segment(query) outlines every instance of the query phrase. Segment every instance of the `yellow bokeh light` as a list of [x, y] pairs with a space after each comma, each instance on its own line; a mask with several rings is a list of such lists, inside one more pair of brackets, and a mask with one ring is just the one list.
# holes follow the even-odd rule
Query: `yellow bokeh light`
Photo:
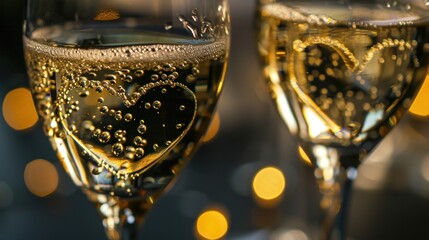
[[409, 112], [416, 116], [425, 117], [429, 116], [429, 105], [428, 107], [429, 99], [429, 77], [427, 77], [424, 82], [420, 90], [412, 104], [409, 110]]
[[300, 145], [298, 148], [298, 152], [300, 156], [300, 157], [304, 162], [305, 164], [309, 166], [313, 166], [313, 165], [310, 159], [303, 149], [302, 148]]
[[220, 128], [220, 120], [219, 113], [216, 112], [210, 124], [206, 134], [204, 137], [203, 141], [206, 142], [208, 142], [212, 140], [217, 134]]
[[55, 191], [58, 185], [59, 180], [58, 176], [58, 172], [53, 164], [46, 160], [40, 159], [31, 161], [25, 168], [24, 175], [24, 180], [26, 185], [30, 192], [40, 197], [44, 197], [49, 195]]
[[3, 103], [2, 110], [3, 116], [7, 124], [12, 128], [16, 130], [24, 130], [29, 128], [33, 126], [37, 123], [38, 118], [36, 110], [33, 103], [32, 97], [30, 91], [26, 88], [18, 88], [9, 92], [5, 97]]
[[200, 215], [197, 220], [196, 225], [196, 231], [200, 239], [209, 240], [213, 240], [222, 239], [228, 231], [228, 219], [222, 211], [216, 210], [207, 210]]
[[274, 167], [267, 167], [260, 170], [255, 176], [253, 180], [253, 190], [257, 198], [261, 200], [268, 201], [278, 199], [283, 193], [285, 189], [286, 185], [286, 181], [285, 177], [282, 172], [278, 169]]

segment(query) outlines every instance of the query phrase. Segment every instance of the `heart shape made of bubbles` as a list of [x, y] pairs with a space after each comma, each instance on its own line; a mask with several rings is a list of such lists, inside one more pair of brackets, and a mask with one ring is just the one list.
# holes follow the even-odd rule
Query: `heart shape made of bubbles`
[[[88, 157], [97, 167], [93, 170], [93, 174], [100, 174], [103, 168], [121, 178], [133, 177], [146, 170], [155, 164], [163, 160], [168, 153], [180, 142], [190, 129], [195, 119], [197, 111], [197, 102], [195, 94], [185, 84], [167, 79], [163, 80], [157, 79], [145, 80], [136, 78], [143, 75], [144, 70], [134, 70], [134, 81], [130, 81], [130, 70], [124, 71], [114, 71], [104, 70], [98, 73], [91, 73], [81, 76], [78, 81], [74, 81], [59, 90], [59, 108], [62, 115], [62, 122], [67, 133], [82, 150], [84, 157]], [[90, 80], [91, 76], [95, 79], [97, 75], [104, 75], [104, 80]]]
[[[339, 55], [338, 60], [342, 60], [346, 69], [340, 71], [344, 72], [348, 71], [351, 76], [355, 76], [356, 78], [352, 77], [352, 81], [356, 81], [358, 75], [362, 79], [368, 66], [373, 60], [378, 59], [381, 52], [387, 49], [392, 49], [398, 58], [407, 55], [409, 56], [415, 47], [415, 43], [411, 43], [404, 40], [392, 39], [385, 39], [369, 48], [364, 54], [360, 61], [353, 52], [343, 43], [331, 37], [310, 37], [302, 41], [297, 39], [293, 43], [293, 51], [290, 58], [293, 63], [288, 65], [288, 70], [290, 77], [290, 83], [293, 90], [305, 105], [310, 108], [327, 124], [334, 134], [340, 136], [344, 136], [342, 132], [345, 128], [339, 123], [329, 117], [310, 95], [311, 91], [309, 88], [307, 74], [312, 71], [307, 70], [306, 57], [307, 53], [311, 47], [323, 47], [328, 53], [335, 53]], [[334, 82], [329, 82], [324, 84], [335, 84], [337, 88], [344, 89], [349, 83], [344, 79], [339, 79], [331, 78]], [[396, 67], [394, 74], [402, 74], [404, 71], [400, 68], [408, 67], [408, 63]], [[385, 106], [385, 110], [391, 108], [398, 101], [393, 101], [390, 106]], [[318, 65], [314, 68], [318, 69]], [[403, 92], [406, 90], [401, 88]], [[396, 76], [391, 78], [395, 79]], [[319, 69], [323, 69], [321, 66]]]

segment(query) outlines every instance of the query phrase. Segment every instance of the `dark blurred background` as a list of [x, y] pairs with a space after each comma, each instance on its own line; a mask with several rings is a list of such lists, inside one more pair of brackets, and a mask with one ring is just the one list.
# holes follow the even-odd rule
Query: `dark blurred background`
[[[223, 93], [218, 106], [218, 114], [211, 130], [213, 138], [207, 140], [181, 175], [175, 186], [159, 201], [148, 215], [144, 226], [141, 231], [140, 239], [164, 239], [307, 240], [312, 239], [312, 230], [319, 228], [314, 217], [318, 204], [318, 192], [312, 178], [312, 170], [300, 161], [297, 146], [275, 111], [263, 82], [257, 57], [253, 25], [254, 2], [244, 1], [231, 1], [232, 41], [230, 65]], [[2, 108], [0, 119], [0, 240], [47, 239], [106, 239], [100, 219], [81, 191], [73, 185], [58, 162], [36, 119], [30, 98], [23, 60], [21, 33], [23, 0], [2, 1], [0, 3], [1, 32], [0, 71], [0, 104]], [[429, 230], [427, 223], [429, 210], [429, 87], [425, 86], [410, 114], [401, 123], [379, 146], [359, 170], [359, 175], [354, 185], [349, 220], [349, 239], [359, 240], [378, 239], [429, 239]]]

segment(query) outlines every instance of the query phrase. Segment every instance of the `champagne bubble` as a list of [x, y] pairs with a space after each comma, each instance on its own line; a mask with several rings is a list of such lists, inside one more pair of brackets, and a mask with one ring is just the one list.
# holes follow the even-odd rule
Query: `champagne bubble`
[[144, 75], [144, 70], [138, 69], [140, 70], [136, 70], [134, 74], [136, 75], [134, 76], [141, 77]]
[[116, 113], [115, 116], [115, 120], [120, 121], [121, 121], [123, 117], [121, 113]]
[[103, 91], [103, 87], [99, 86], [96, 88], [96, 90], [98, 93], [102, 93]]
[[85, 88], [88, 86], [88, 79], [86, 77], [82, 76], [78, 78], [79, 85], [80, 87]]
[[140, 120], [140, 122], [139, 123], [143, 125], [144, 123], [145, 125], [145, 121], [144, 120]]
[[124, 146], [120, 143], [115, 143], [112, 147], [112, 151], [113, 155], [118, 156], [123, 153], [124, 149]]
[[105, 77], [105, 79], [109, 81], [116, 80], [117, 79], [116, 75], [112, 74], [106, 74]]
[[103, 114], [105, 114], [109, 112], [109, 108], [106, 106], [104, 106], [100, 108], [100, 112]]
[[131, 113], [127, 113], [124, 118], [126, 122], [130, 122], [133, 118], [133, 117]]
[[98, 98], [97, 102], [99, 103], [103, 103], [104, 102], [104, 98], [100, 97], [101, 98]]
[[106, 129], [108, 130], [112, 130], [113, 128], [113, 126], [109, 124], [110, 125], [107, 125]]
[[89, 96], [89, 91], [82, 91], [84, 92], [80, 92], [79, 95], [81, 97], [85, 97]]
[[151, 108], [151, 104], [149, 103], [145, 103], [144, 107], [147, 109], [150, 109]]
[[162, 80], [167, 80], [168, 76], [167, 74], [162, 74], [161, 77]]
[[103, 81], [102, 82], [102, 87], [107, 88], [110, 86], [110, 81], [106, 80], [105, 80]]
[[183, 125], [181, 124], [177, 124], [176, 127], [176, 129], [179, 129], [183, 127]]
[[102, 173], [103, 171], [103, 167], [97, 167], [93, 169], [92, 172], [93, 175], [98, 175]]
[[110, 133], [106, 131], [104, 131], [98, 136], [98, 140], [102, 143], [108, 143], [106, 142], [110, 141], [111, 137]]
[[184, 111], [186, 109], [185, 105], [180, 105], [179, 108], [180, 111]]
[[153, 147], [154, 150], [156, 151], [159, 147], [159, 145], [158, 144], [154, 144]]
[[153, 81], [157, 81], [159, 78], [160, 77], [156, 74], [152, 74], [154, 75], [151, 75], [151, 80]]
[[88, 75], [89, 77], [96, 78], [97, 76], [97, 74], [93, 72], [89, 72]]
[[153, 102], [153, 105], [154, 109], [158, 109], [157, 110], [161, 108], [161, 102], [157, 100]]
[[126, 75], [124, 79], [124, 81], [128, 82], [132, 82], [133, 81], [133, 77], [130, 75]]
[[95, 137], [99, 137], [99, 136], [101, 133], [102, 132], [101, 129], [97, 129], [93, 131], [92, 136]]
[[124, 134], [123, 130], [117, 130], [114, 135], [116, 139], [117, 138], [121, 138], [124, 137]]
[[107, 89], [109, 93], [109, 94], [114, 95], [116, 95], [117, 91], [112, 87], [108, 87]]
[[146, 125], [139, 125], [137, 129], [137, 130], [140, 134], [144, 134], [147, 130], [147, 129]]
[[162, 70], [165, 72], [168, 72], [172, 70], [173, 66], [174, 65], [169, 64], [165, 64], [162, 66]]
[[167, 89], [164, 88], [160, 91], [164, 94], [167, 92]]
[[134, 92], [132, 95], [132, 100], [130, 101], [134, 101], [135, 104], [136, 99], [140, 98], [141, 94], [138, 92]]
[[143, 148], [136, 148], [135, 153], [135, 157], [138, 158], [142, 158], [144, 156], [144, 152], [145, 153]]
[[166, 146], [170, 146], [172, 142], [170, 141], [166, 141]]
[[137, 146], [146, 146], [147, 144], [147, 140], [146, 140], [139, 136], [138, 136], [134, 138], [134, 144]]
[[126, 93], [126, 91], [123, 86], [119, 86], [117, 92], [121, 94]]
[[171, 74], [169, 75], [168, 76], [168, 80], [173, 81], [177, 78], [172, 74]]

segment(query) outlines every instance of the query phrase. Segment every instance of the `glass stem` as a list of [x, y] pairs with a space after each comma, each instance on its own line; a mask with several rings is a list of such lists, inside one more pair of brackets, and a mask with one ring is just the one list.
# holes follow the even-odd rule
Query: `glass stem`
[[[143, 219], [143, 215], [138, 215], [128, 208], [122, 208], [120, 203], [115, 200], [111, 201], [110, 200], [108, 204], [111, 206], [105, 206], [101, 205], [100, 208], [107, 208], [105, 209], [100, 209], [97, 211], [101, 214], [104, 227], [107, 235], [110, 240], [133, 240], [137, 239], [137, 233], [141, 223]], [[107, 209], [110, 215], [105, 215]]]
[[117, 197], [108, 196], [87, 191], [86, 193], [89, 199], [96, 207], [97, 211], [101, 217], [105, 231], [109, 240], [133, 240], [137, 239], [138, 231], [142, 224], [145, 216], [152, 204], [142, 199], [135, 200], [121, 199]]
[[324, 213], [324, 220], [320, 240], [347, 240], [347, 234], [346, 230], [347, 226], [347, 217], [349, 204], [351, 196], [351, 192], [353, 180], [347, 176], [346, 171], [342, 168], [335, 177], [335, 181], [330, 184], [326, 184], [326, 182], [319, 182], [319, 187], [323, 195], [321, 206]]

